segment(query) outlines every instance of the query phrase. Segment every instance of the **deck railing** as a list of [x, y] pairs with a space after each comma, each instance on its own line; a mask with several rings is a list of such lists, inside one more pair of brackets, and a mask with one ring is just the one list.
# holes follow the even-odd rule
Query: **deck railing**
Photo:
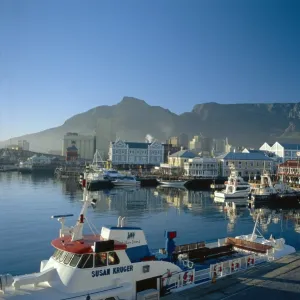
[[162, 286], [165, 286], [167, 292], [171, 292], [173, 289], [182, 288], [188, 285], [193, 284], [199, 285], [204, 284], [210, 282], [215, 279], [216, 280], [235, 273], [246, 270], [255, 266], [259, 264], [274, 260], [274, 256], [270, 253], [265, 255], [256, 255], [252, 253], [242, 257], [238, 257], [222, 262], [210, 265], [210, 267], [205, 269], [195, 271], [195, 269], [169, 274], [169, 277], [163, 278], [162, 281]]

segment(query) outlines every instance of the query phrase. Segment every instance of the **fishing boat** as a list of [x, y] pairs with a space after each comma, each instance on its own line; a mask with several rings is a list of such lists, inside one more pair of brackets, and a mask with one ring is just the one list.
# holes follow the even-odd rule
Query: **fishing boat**
[[114, 180], [112, 180], [113, 185], [116, 186], [138, 186], [142, 183], [141, 182], [137, 180], [135, 176], [128, 176], [130, 175], [126, 176], [120, 177]]
[[119, 217], [116, 226], [102, 227], [101, 234], [83, 235], [84, 224], [89, 222], [87, 218], [87, 208], [98, 200], [92, 199], [86, 188], [86, 179], [83, 178], [83, 205], [77, 221], [74, 227], [67, 227], [64, 220], [71, 215], [58, 215], [54, 216], [61, 224], [59, 237], [50, 242], [55, 251], [48, 260], [41, 261], [40, 271], [32, 274], [13, 276], [9, 274], [0, 275], [0, 299], [61, 300], [73, 299], [78, 300], [107, 300], [120, 299], [124, 300], [143, 299], [159, 299], [159, 296], [177, 292], [183, 288], [190, 288], [252, 267], [256, 264], [276, 259], [294, 252], [294, 248], [285, 244], [284, 239], [266, 239], [255, 234], [257, 229], [258, 221], [256, 221], [252, 234], [220, 239], [213, 243], [198, 242], [190, 244], [176, 246], [175, 239], [177, 235], [177, 231], [165, 231], [166, 242], [164, 247], [155, 252], [151, 252], [143, 230], [138, 227], [126, 226], [124, 217]]
[[256, 203], [261, 202], [271, 202], [279, 204], [286, 202], [297, 205], [300, 203], [300, 193], [297, 191], [289, 187], [286, 183], [282, 182], [278, 182], [273, 184], [269, 173], [265, 171], [261, 177], [261, 182], [257, 184], [252, 184], [251, 189], [249, 195], [249, 199]]
[[228, 181], [225, 182], [225, 189], [221, 191], [215, 191], [214, 193], [214, 197], [218, 199], [224, 199], [223, 202], [227, 199], [240, 199], [244, 198], [247, 199], [250, 191], [250, 186], [247, 181], [246, 183], [244, 180], [240, 175], [239, 177], [237, 170], [231, 168], [231, 172], [229, 178], [228, 176]]

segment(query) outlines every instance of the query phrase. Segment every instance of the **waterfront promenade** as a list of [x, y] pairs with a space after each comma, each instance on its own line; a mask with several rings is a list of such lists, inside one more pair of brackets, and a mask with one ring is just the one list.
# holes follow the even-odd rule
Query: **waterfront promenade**
[[165, 300], [194, 300], [198, 299], [205, 300], [216, 300], [227, 299], [234, 300], [241, 299], [245, 300], [262, 299], [273, 299], [271, 300], [287, 299], [291, 300], [300, 299], [300, 252], [288, 256], [273, 262], [260, 265], [247, 270], [247, 271], [228, 276], [223, 279], [219, 279], [216, 283], [210, 283], [202, 285], [161, 298]]

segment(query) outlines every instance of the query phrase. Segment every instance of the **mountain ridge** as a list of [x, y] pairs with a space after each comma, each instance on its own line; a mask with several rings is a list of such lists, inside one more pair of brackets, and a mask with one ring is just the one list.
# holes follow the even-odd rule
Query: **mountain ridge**
[[[126, 96], [118, 103], [110, 106], [106, 105], [98, 106], [69, 118], [60, 126], [10, 139], [11, 143], [15, 143], [20, 139], [25, 139], [29, 141], [32, 149], [39, 152], [61, 149], [63, 136], [67, 132], [77, 132], [81, 134], [98, 134], [99, 138], [97, 148], [107, 149], [109, 141], [119, 137], [126, 140], [143, 141], [147, 133], [161, 141], [164, 141], [171, 136], [183, 133], [189, 134], [190, 139], [201, 132], [206, 136], [217, 138], [223, 138], [228, 137], [231, 144], [249, 146], [258, 146], [266, 141], [271, 143], [276, 140], [295, 141], [300, 140], [300, 103], [268, 103], [222, 104], [211, 102], [194, 105], [191, 111], [178, 114], [160, 106], [152, 106], [143, 100]], [[9, 141], [2, 141], [0, 146], [4, 147]]]

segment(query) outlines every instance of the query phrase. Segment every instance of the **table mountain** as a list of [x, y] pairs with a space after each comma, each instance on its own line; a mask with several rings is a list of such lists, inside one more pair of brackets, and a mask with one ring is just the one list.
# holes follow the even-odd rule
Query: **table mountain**
[[[86, 134], [95, 134], [99, 136], [97, 148], [107, 149], [109, 140], [119, 137], [126, 140], [143, 141], [148, 134], [161, 141], [165, 141], [170, 136], [186, 133], [191, 137], [200, 133], [204, 135], [216, 138], [228, 138], [231, 145], [258, 146], [267, 141], [271, 143], [275, 141], [300, 142], [300, 103], [246, 104], [229, 104], [205, 103], [195, 105], [192, 111], [178, 115], [159, 106], [152, 106], [141, 100], [130, 97], [124, 97], [120, 103], [110, 106], [99, 106], [70, 118], [63, 125], [40, 132], [11, 139], [11, 143], [16, 143], [18, 139], [25, 139], [29, 141], [32, 149], [38, 151], [46, 151], [50, 149], [61, 149], [63, 135], [68, 131]], [[2, 141], [2, 146], [9, 143]]]

